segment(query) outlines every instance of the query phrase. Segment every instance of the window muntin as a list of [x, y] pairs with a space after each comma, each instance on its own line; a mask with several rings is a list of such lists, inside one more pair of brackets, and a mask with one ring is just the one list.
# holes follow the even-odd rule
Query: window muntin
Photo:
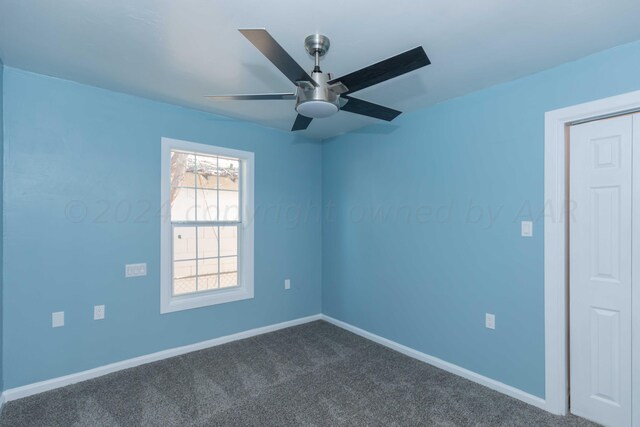
[[194, 294], [238, 287], [241, 282], [239, 270], [239, 241], [242, 230], [241, 212], [242, 164], [241, 159], [180, 150], [171, 150], [170, 174], [171, 178], [170, 193], [171, 206], [170, 210], [172, 234], [172, 269], [171, 292], [172, 297]]

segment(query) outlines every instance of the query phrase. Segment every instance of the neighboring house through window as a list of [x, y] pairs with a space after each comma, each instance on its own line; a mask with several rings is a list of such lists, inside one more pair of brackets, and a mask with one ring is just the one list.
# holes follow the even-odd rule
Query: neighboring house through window
[[245, 299], [253, 297], [253, 224], [248, 213], [253, 211], [253, 180], [254, 158], [253, 153], [178, 140], [162, 138], [161, 188], [162, 202], [161, 241], [161, 312], [163, 313]]

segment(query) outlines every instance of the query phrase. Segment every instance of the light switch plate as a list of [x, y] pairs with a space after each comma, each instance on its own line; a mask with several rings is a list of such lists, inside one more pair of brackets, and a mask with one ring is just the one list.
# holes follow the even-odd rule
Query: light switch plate
[[64, 326], [64, 311], [59, 311], [61, 312], [53, 312], [52, 315], [52, 326], [53, 328], [60, 327]]
[[284, 288], [286, 289], [290, 289], [290, 279], [286, 279], [284, 284]]
[[521, 224], [521, 236], [524, 237], [532, 237], [533, 233], [533, 225], [532, 221], [522, 221]]
[[486, 313], [485, 316], [485, 327], [489, 329], [495, 330], [495, 315], [490, 313]]
[[147, 267], [146, 263], [140, 263], [138, 264], [127, 264], [125, 267], [125, 277], [131, 277], [146, 276], [147, 274]]
[[105, 318], [105, 306], [103, 305], [97, 305], [95, 306], [94, 307], [94, 320], [101, 320]]

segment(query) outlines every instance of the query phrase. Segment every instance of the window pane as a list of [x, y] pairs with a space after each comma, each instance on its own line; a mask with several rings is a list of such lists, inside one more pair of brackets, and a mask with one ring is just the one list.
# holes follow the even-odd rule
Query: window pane
[[230, 287], [238, 285], [237, 262], [237, 257], [228, 257], [226, 258], [220, 258], [220, 288]]
[[198, 259], [204, 258], [217, 257], [218, 255], [218, 234], [219, 232], [218, 227], [212, 226], [204, 227], [200, 226], [198, 229]]
[[237, 255], [237, 243], [238, 235], [237, 237], [238, 226], [226, 226], [224, 227], [220, 227], [220, 256], [233, 256]]
[[195, 187], [195, 182], [194, 168], [195, 162], [195, 157], [193, 154], [171, 151], [171, 187]]
[[174, 261], [179, 260], [196, 259], [196, 227], [174, 227], [173, 232], [173, 257]]
[[233, 190], [238, 191], [239, 189], [239, 161], [237, 160], [222, 158], [218, 158], [219, 180], [219, 189]]
[[197, 204], [197, 221], [214, 221], [218, 219], [217, 208], [217, 190], [197, 189], [197, 196], [198, 197]]
[[178, 261], [173, 263], [173, 294], [177, 295], [195, 292], [197, 290], [196, 283], [196, 261]]
[[219, 209], [220, 220], [227, 221], [239, 221], [239, 192], [231, 191], [219, 191], [219, 201], [220, 211]]
[[216, 225], [204, 224], [205, 221], [240, 221], [240, 160], [212, 155], [172, 151], [170, 167], [170, 193], [172, 232], [172, 254], [173, 258], [172, 273], [172, 291], [175, 296], [190, 294], [238, 286], [238, 258], [240, 225]]
[[198, 261], [198, 291], [204, 291], [218, 288], [218, 258], [214, 258], [210, 259], [202, 260]]
[[195, 202], [195, 189], [191, 188], [171, 188], [171, 221], [178, 221], [195, 220], [196, 211]]
[[217, 189], [217, 172], [218, 174], [217, 157], [207, 156], [198, 154], [196, 157], [197, 173], [197, 187], [202, 188]]

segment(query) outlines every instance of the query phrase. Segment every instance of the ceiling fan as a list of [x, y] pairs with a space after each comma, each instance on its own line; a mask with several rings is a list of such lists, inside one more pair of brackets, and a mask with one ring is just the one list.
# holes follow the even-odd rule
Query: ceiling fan
[[334, 114], [341, 110], [389, 121], [398, 116], [402, 112], [353, 97], [352, 93], [428, 65], [430, 61], [423, 48], [419, 46], [407, 51], [338, 78], [332, 78], [331, 74], [320, 70], [320, 59], [329, 51], [330, 39], [324, 35], [314, 34], [306, 37], [304, 45], [307, 52], [315, 58], [315, 66], [310, 75], [285, 51], [265, 29], [238, 29], [242, 34], [296, 86], [296, 93], [284, 93], [208, 96], [214, 100], [296, 100], [295, 108], [298, 114], [291, 131], [305, 130], [314, 118], [323, 118]]

